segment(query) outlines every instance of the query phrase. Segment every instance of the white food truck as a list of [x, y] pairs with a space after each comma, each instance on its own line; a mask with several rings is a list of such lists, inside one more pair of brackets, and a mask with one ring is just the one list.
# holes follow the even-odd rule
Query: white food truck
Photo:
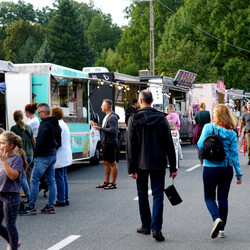
[[88, 78], [88, 74], [80, 71], [57, 65], [49, 63], [33, 63], [31, 64], [14, 64], [14, 68], [12, 71], [4, 72], [4, 79], [6, 90], [2, 91], [5, 96], [5, 129], [9, 130], [12, 125], [14, 125], [13, 114], [14, 110], [24, 110], [26, 104], [37, 102], [39, 103], [44, 102], [48, 103], [50, 107], [57, 106], [63, 107], [65, 117], [64, 120], [67, 124], [69, 128], [71, 137], [71, 147], [74, 161], [77, 160], [89, 159], [93, 165], [98, 164], [100, 155], [100, 132], [90, 127], [90, 120], [95, 120], [97, 123], [98, 117], [94, 112], [90, 100], [89, 85], [98, 81], [98, 79], [92, 79]]

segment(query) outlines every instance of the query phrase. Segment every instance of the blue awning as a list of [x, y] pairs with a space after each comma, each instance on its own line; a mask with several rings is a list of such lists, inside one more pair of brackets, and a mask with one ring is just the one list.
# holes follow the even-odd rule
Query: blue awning
[[5, 91], [6, 90], [6, 86], [5, 82], [0, 82], [0, 91]]

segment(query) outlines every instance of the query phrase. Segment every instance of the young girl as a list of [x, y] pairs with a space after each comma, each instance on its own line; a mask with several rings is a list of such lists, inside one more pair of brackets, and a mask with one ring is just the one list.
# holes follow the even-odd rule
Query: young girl
[[[219, 104], [215, 107], [213, 116], [214, 116], [213, 124], [206, 124], [203, 129], [197, 145], [201, 150], [207, 136], [212, 134], [219, 135], [221, 137], [226, 155], [223, 161], [212, 161], [205, 159], [203, 161], [203, 176], [204, 192], [205, 202], [214, 222], [213, 228], [211, 232], [211, 238], [216, 238], [217, 236], [224, 239], [224, 229], [226, 225], [228, 212], [228, 197], [231, 183], [233, 176], [233, 165], [235, 169], [237, 180], [237, 184], [241, 184], [242, 180], [242, 175], [238, 155], [237, 136], [234, 130], [236, 122], [231, 112], [227, 106], [222, 104]], [[217, 195], [218, 206], [216, 202], [216, 197]]]
[[[0, 136], [0, 234], [9, 244], [9, 249], [16, 250], [20, 246], [20, 242], [18, 245], [18, 232], [16, 226], [16, 221], [20, 202], [21, 176], [22, 170], [27, 168], [26, 154], [22, 148], [22, 142], [21, 138], [12, 132], [3, 132]], [[15, 154], [14, 150], [16, 146], [19, 148], [19, 154]], [[6, 226], [2, 225], [3, 219], [4, 217]]]

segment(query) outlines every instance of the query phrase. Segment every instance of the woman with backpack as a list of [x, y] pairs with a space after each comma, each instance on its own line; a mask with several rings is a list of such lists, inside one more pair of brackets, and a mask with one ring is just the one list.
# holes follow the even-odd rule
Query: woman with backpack
[[[241, 184], [242, 180], [242, 175], [239, 161], [237, 141], [237, 136], [234, 130], [236, 122], [231, 112], [227, 106], [219, 103], [215, 108], [213, 114], [213, 124], [206, 124], [203, 129], [197, 145], [199, 149], [203, 149], [203, 167], [204, 165], [203, 173], [204, 195], [206, 205], [211, 215], [214, 222], [213, 228], [211, 232], [211, 238], [215, 238], [217, 237], [224, 238], [224, 229], [226, 225], [228, 212], [228, 199], [229, 191], [233, 175], [233, 166], [235, 170], [237, 179], [237, 184]], [[223, 159], [218, 159], [216, 154], [216, 152], [214, 158], [212, 153], [214, 149], [212, 147], [218, 146], [219, 142], [215, 145], [207, 147], [209, 138], [211, 135], [219, 137], [223, 151], [220, 156], [224, 155]], [[216, 197], [217, 195], [218, 206], [216, 202]]]

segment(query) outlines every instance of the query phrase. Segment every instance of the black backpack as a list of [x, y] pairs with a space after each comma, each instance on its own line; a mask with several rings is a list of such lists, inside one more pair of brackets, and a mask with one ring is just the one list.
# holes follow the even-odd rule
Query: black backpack
[[214, 132], [214, 125], [213, 128], [213, 134], [207, 136], [204, 142], [202, 152], [202, 158], [205, 159], [215, 161], [222, 161], [224, 160], [226, 155], [224, 149], [223, 142], [220, 136], [219, 137], [219, 132], [218, 130], [218, 135], [215, 135]]

